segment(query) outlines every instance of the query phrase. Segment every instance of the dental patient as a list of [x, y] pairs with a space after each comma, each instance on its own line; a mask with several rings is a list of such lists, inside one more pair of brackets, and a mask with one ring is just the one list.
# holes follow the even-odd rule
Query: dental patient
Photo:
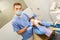
[[31, 19], [30, 17], [30, 22], [32, 23], [33, 27], [33, 31], [35, 34], [42, 35], [46, 35], [48, 37], [53, 37], [51, 35], [55, 34], [53, 33], [55, 32], [46, 27], [48, 24], [50, 27], [49, 23], [45, 22], [47, 25], [42, 24], [39, 20], [37, 20], [32, 17]]

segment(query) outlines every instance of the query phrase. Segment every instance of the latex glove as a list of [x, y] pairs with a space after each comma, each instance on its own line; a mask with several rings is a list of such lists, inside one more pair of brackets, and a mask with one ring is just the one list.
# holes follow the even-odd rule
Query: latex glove
[[37, 17], [36, 13], [35, 15], [34, 13], [32, 17], [34, 18]]

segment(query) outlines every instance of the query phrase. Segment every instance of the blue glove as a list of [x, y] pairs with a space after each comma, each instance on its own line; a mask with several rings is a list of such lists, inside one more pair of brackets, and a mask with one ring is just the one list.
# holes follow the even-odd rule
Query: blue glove
[[34, 18], [37, 17], [36, 13], [35, 15], [34, 13], [32, 17]]
[[27, 28], [32, 26], [30, 22], [28, 25], [26, 25]]

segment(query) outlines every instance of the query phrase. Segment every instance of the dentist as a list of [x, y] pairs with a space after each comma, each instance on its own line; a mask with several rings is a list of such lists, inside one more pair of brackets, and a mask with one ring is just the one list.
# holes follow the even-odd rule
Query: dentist
[[21, 40], [33, 40], [33, 38], [32, 35], [33, 37], [32, 33], [33, 35], [32, 31], [32, 27], [29, 21], [29, 18], [27, 14], [22, 12], [22, 5], [19, 3], [14, 3], [13, 6], [13, 10], [15, 14], [15, 15], [12, 20], [12, 23], [13, 29], [18, 35], [22, 35], [23, 39]]

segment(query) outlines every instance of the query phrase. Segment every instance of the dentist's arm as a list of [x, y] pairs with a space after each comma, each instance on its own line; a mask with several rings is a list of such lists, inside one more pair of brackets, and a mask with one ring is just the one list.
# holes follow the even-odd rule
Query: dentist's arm
[[25, 27], [17, 31], [17, 34], [21, 35], [23, 33], [28, 29]]
[[19, 35], [23, 33], [27, 30], [27, 27], [25, 27], [21, 28], [21, 25], [17, 24], [19, 23], [13, 22], [12, 21], [12, 26], [15, 33], [16, 31], [18, 35], [19, 33]]

